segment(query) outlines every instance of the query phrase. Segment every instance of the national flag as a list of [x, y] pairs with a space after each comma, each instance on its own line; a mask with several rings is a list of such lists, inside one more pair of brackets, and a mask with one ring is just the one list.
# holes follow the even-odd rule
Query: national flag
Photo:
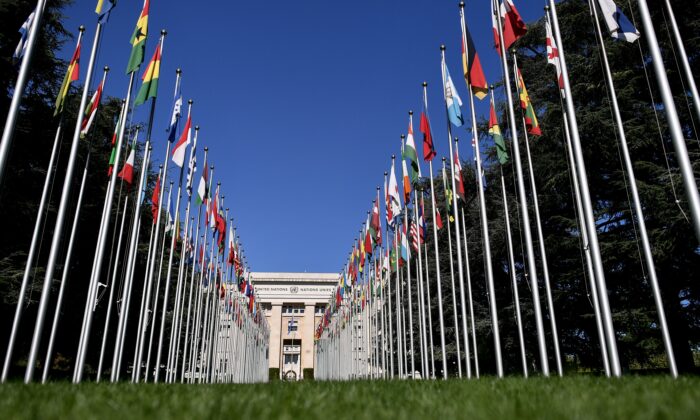
[[447, 181], [446, 169], [443, 166], [443, 183], [445, 195], [445, 203], [449, 222], [454, 222], [453, 201], [453, 195], [451, 187], [451, 183]]
[[[404, 197], [404, 201], [407, 205], [410, 201], [411, 190], [411, 182], [409, 174], [407, 167], [405, 158], [403, 158], [402, 161], [403, 188]], [[405, 153], [402, 149], [402, 155]]]
[[151, 207], [153, 223], [155, 224], [157, 219], [159, 203], [160, 195], [160, 175], [159, 175], [155, 186], [153, 192], [151, 199]]
[[406, 227], [407, 226], [403, 225], [401, 231], [400, 247], [400, 251], [401, 259], [403, 259], [403, 261], [408, 262], [409, 258], [410, 254], [409, 256], [408, 242], [406, 234]]
[[78, 44], [70, 61], [60, 89], [56, 101], [54, 115], [55, 116], [62, 112], [63, 110], [64, 103], [72, 82], [79, 80], [79, 64], [81, 48], [81, 40]]
[[231, 225], [229, 228], [229, 253], [228, 255], [227, 262], [229, 266], [233, 265], [234, 261], [235, 261], [234, 248], [234, 233]]
[[166, 233], [172, 230], [173, 230], [174, 226], [174, 219], [173, 221], [174, 214], [172, 202], [172, 199], [170, 199], [168, 205], [167, 215], [168, 217], [167, 223], [164, 230]]
[[374, 202], [372, 212], [371, 218], [369, 226], [369, 231], [375, 245], [382, 245], [381, 226], [379, 211], [379, 191], [377, 191], [377, 200]]
[[174, 143], [176, 139], [177, 134], [177, 130], [179, 123], [183, 101], [181, 90], [181, 78], [177, 78], [176, 83], [175, 95], [173, 102], [173, 110], [171, 116], [170, 124], [168, 130], [168, 140], [170, 143]]
[[500, 11], [503, 27], [503, 37], [506, 50], [508, 50], [512, 44], [520, 38], [527, 32], [527, 28], [512, 0], [504, 0], [500, 6]]
[[135, 106], [141, 105], [151, 98], [156, 98], [157, 94], [159, 77], [161, 62], [161, 49], [159, 44], [156, 48], [155, 52], [147, 68], [142, 77], [142, 85], [135, 100], [134, 105]]
[[27, 46], [27, 41], [30, 34], [35, 16], [36, 10], [33, 10], [22, 25], [18, 31], [21, 36], [18, 44], [14, 52], [13, 56], [13, 60], [16, 62], [22, 59], [26, 52]]
[[461, 167], [461, 161], [458, 154], [458, 150], [456, 148], [454, 151], [454, 157], [453, 176], [455, 181], [456, 189], [458, 196], [462, 201], [466, 203], [466, 199], [465, 190], [463, 179], [461, 175], [462, 168]]
[[389, 222], [389, 225], [393, 228], [394, 223], [396, 217], [400, 214], [402, 210], [398, 186], [395, 173], [395, 166], [393, 161], [392, 166], [390, 174], [389, 187], [388, 193], [391, 202], [387, 209], [391, 209], [392, 218]]
[[462, 55], [463, 73], [466, 83], [472, 87], [472, 93], [480, 100], [487, 96], [488, 92], [488, 84], [485, 78], [482, 66], [471, 35], [463, 19], [462, 21]]
[[178, 167], [182, 168], [184, 164], [185, 154], [187, 148], [191, 141], [191, 115], [189, 115], [186, 123], [185, 128], [179, 140], [175, 146], [172, 152], [172, 160]]
[[561, 93], [564, 97], [564, 85], [561, 65], [558, 48], [552, 32], [551, 25], [548, 18], [545, 23], [546, 33], [546, 41], [547, 59], [548, 63], [554, 66], [556, 70], [557, 79], [557, 83]]
[[599, 5], [604, 19], [610, 34], [613, 38], [623, 40], [632, 43], [636, 41], [640, 36], [639, 32], [613, 0], [598, 0]]
[[409, 234], [411, 242], [412, 249], [417, 252], [419, 252], [419, 236], [417, 227], [415, 222], [411, 221], [410, 224], [410, 230]]
[[412, 119], [410, 123], [409, 122], [408, 132], [405, 145], [403, 152], [403, 158], [408, 161], [408, 164], [410, 181], [412, 185], [418, 182], [420, 175], [420, 169], [415, 143], [413, 132]]
[[93, 122], [96, 116], [96, 113], [100, 104], [105, 81], [103, 80], [100, 84], [95, 92], [86, 108], [84, 116], [81, 124], [80, 137], [82, 140], [86, 137]]
[[444, 57], [442, 59], [442, 73], [444, 93], [444, 97], [448, 113], [448, 117], [451, 123], [457, 127], [464, 125], [464, 119], [461, 113], [462, 102], [457, 92], [448, 70]]
[[393, 219], [393, 213], [391, 203], [391, 199], [388, 188], [387, 180], [387, 176], [385, 174], [384, 181], [384, 185], [385, 213], [387, 225], [389, 225]]
[[492, 25], [492, 29], [494, 40], [494, 47], [497, 51], [500, 59], [502, 55], [500, 45], [500, 39], [498, 27], [498, 20], [494, 6], [496, 4], [496, 0], [490, 0], [491, 10]]
[[209, 170], [207, 166], [207, 162], [205, 158], [203, 172], [198, 187], [198, 194], [196, 200], [196, 204], [200, 205], [205, 202], [208, 198], [208, 194], [209, 182], [208, 183], [209, 175]]
[[132, 146], [129, 156], [122, 169], [117, 175], [120, 178], [130, 186], [133, 184], [134, 167], [135, 157], [135, 151]]
[[498, 122], [493, 98], [492, 96], [490, 106], [489, 129], [489, 133], [493, 138], [496, 146], [497, 154], [500, 164], [503, 165], [508, 162], [509, 158], [504, 139], [501, 132]]
[[196, 160], [196, 155], [197, 137], [199, 136], [195, 132], [194, 142], [192, 148], [190, 152], [190, 158], [188, 164], [188, 168], [186, 182], [186, 190], [189, 198], [192, 196], [192, 190], [194, 179], [194, 175], [197, 169]]
[[104, 23], [108, 20], [110, 12], [116, 5], [116, 0], [98, 0], [97, 7], [96, 5], [95, 13], [98, 14], [98, 22]]
[[542, 135], [534, 108], [531, 102], [525, 86], [523, 77], [519, 69], [515, 66], [516, 83], [519, 93], [521, 107], [524, 112], [524, 116], [527, 132], [530, 134], [539, 136]]
[[439, 209], [436, 208], [435, 210], [436, 218], [435, 222], [436, 224], [437, 230], [441, 230], [443, 227], [443, 222]]
[[217, 185], [216, 191], [212, 201], [209, 203], [208, 216], [207, 215], [209, 227], [212, 229], [216, 228], [216, 214], [218, 210], [218, 204], [220, 200], [219, 198], [220, 186]]
[[148, 31], [148, 26], [149, 8], [150, 0], [144, 0], [143, 8], [138, 20], [130, 41], [132, 49], [126, 72], [127, 75], [138, 70], [144, 59], [145, 47]]
[[122, 123], [123, 115], [125, 112], [125, 108], [126, 104], [122, 104], [122, 108], [117, 120], [114, 132], [112, 138], [111, 142], [112, 148], [109, 161], [108, 176], [111, 176], [115, 164], [116, 154], [116, 149], [117, 137], [119, 136], [120, 128]]
[[420, 127], [419, 128], [423, 135], [423, 153], [424, 161], [431, 161], [436, 156], [436, 152], [434, 146], [432, 135], [428, 114], [427, 99], [424, 94], [420, 123]]

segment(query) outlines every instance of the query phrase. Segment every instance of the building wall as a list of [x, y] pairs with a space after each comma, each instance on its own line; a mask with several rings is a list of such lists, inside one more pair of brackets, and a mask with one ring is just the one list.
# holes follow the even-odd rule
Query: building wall
[[[339, 277], [336, 273], [251, 273], [251, 280], [255, 286], [257, 298], [265, 310], [270, 327], [270, 345], [269, 364], [270, 368], [280, 368], [280, 375], [284, 375], [285, 370], [293, 370], [300, 380], [303, 375], [303, 369], [315, 367], [315, 352], [314, 333], [323, 313], [316, 313], [316, 305], [326, 305], [335, 291]], [[294, 306], [298, 308], [303, 308], [303, 313], [284, 313], [285, 306]], [[298, 363], [285, 364], [285, 354], [291, 355], [287, 358], [292, 361], [296, 356], [291, 356], [298, 353]], [[297, 327], [296, 331], [289, 331], [288, 324], [291, 320], [296, 321]], [[292, 345], [285, 346], [285, 342], [293, 344], [300, 343], [299, 347]]]

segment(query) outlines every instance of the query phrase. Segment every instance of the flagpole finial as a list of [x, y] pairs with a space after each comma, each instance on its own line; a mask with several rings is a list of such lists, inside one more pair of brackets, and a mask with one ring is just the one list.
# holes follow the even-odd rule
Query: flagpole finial
[[160, 166], [159, 164], [159, 168], [161, 171], [163, 167], [162, 163]]
[[208, 152], [208, 147], [204, 147], [204, 151], [207, 152]]
[[444, 52], [446, 49], [445, 45], [443, 44], [440, 45], [440, 50]]
[[465, 3], [464, 1], [460, 1], [459, 3], [459, 7], [463, 9], [465, 7]]
[[193, 100], [191, 99], [188, 100], [188, 105], [192, 105], [193, 104]]
[[413, 111], [411, 110], [409, 110], [408, 114], [409, 112], [409, 116], [412, 116], [413, 115]]
[[166, 36], [167, 35], [167, 31], [164, 29], [162, 29], [160, 33], [162, 36]]
[[454, 139], [455, 143], [458, 143], [459, 142], [459, 138], [455, 137]]
[[492, 90], [494, 90], [494, 86], [492, 83], [490, 86], [490, 90], [494, 91]]
[[395, 155], [392, 154], [392, 160], [395, 160]]
[[388, 174], [388, 173], [386, 170], [384, 173], [384, 176], [387, 176]]
[[170, 183], [171, 187], [174, 183], [174, 181], [171, 180]]
[[199, 131], [200, 127], [201, 126], [197, 125], [195, 127], [195, 131]]
[[446, 162], [446, 157], [442, 157], [442, 161], [443, 163]]
[[545, 5], [544, 9], [547, 13], [550, 9], [549, 5]]
[[378, 186], [376, 187], [377, 191], [380, 191], [380, 187]]
[[229, 208], [226, 208], [227, 213], [229, 210]]
[[403, 140], [404, 140], [406, 136], [403, 134], [401, 136], [402, 141]]
[[110, 70], [109, 66], [104, 66], [103, 70], [105, 71], [103, 72], [109, 72]]
[[182, 73], [182, 69], [181, 68], [177, 68], [176, 70], [176, 74], [179, 75], [183, 74]]
[[82, 33], [85, 31], [85, 27], [84, 25], [80, 25], [79, 28], [79, 32]]
[[422, 81], [422, 85], [424, 88], [428, 86], [428, 84], [425, 80], [423, 83]]

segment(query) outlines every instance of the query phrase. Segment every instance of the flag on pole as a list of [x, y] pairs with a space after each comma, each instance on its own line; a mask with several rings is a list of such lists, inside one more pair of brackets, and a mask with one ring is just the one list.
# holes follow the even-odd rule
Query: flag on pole
[[131, 148], [130, 154], [121, 171], [116, 175], [120, 178], [130, 186], [133, 184], [134, 167], [135, 157], [135, 152], [134, 148]]
[[188, 117], [185, 128], [179, 140], [175, 146], [172, 152], [172, 160], [178, 167], [182, 168], [184, 164], [185, 154], [187, 148], [191, 141], [191, 115], [188, 115]]
[[[409, 173], [407, 168], [405, 156], [402, 160], [402, 167], [403, 183], [404, 201], [407, 205], [410, 201], [410, 197], [412, 189], [411, 188], [411, 181]], [[402, 155], [405, 155], [405, 147], [402, 151]]]
[[632, 43], [636, 41], [640, 36], [639, 32], [613, 0], [597, 0], [610, 34], [613, 38], [623, 40]]
[[144, 5], [131, 38], [132, 49], [126, 72], [127, 75], [138, 70], [144, 59], [145, 47], [148, 30], [149, 0], [144, 0]]
[[377, 200], [374, 202], [372, 212], [371, 218], [369, 226], [369, 231], [374, 244], [377, 245], [382, 245], [381, 226], [379, 211], [379, 192], [377, 192]]
[[207, 163], [206, 159], [205, 159], [203, 171], [198, 187], [198, 194], [196, 200], [196, 205], [200, 205], [205, 202], [208, 198], [208, 187], [209, 189], [208, 180], [209, 177]]
[[212, 230], [216, 228], [216, 216], [220, 199], [219, 198], [220, 186], [217, 185], [216, 192], [210, 204], [209, 202], [208, 219], [209, 226]]
[[489, 133], [493, 138], [496, 146], [497, 154], [500, 164], [503, 165], [508, 162], [509, 158], [506, 146], [498, 122], [494, 102], [492, 97], [491, 100], [490, 106], [489, 129]]
[[458, 154], [458, 152], [455, 148], [454, 152], [454, 156], [453, 177], [454, 177], [458, 196], [462, 201], [466, 203], [466, 199], [464, 183], [461, 174], [462, 169], [461, 166], [461, 161]]
[[151, 203], [152, 219], [154, 224], [156, 223], [157, 219], [159, 203], [160, 195], [160, 175], [159, 175], [155, 186], [153, 192], [151, 199]]
[[391, 202], [391, 195], [390, 197], [387, 181], [387, 179], [386, 174], [384, 180], [384, 185], [385, 213], [387, 225], [389, 225], [393, 219], [393, 214]]
[[392, 217], [390, 221], [389, 220], [389, 224], [393, 229], [395, 219], [401, 212], [402, 208], [399, 194], [399, 190], [396, 178], [395, 171], [395, 166], [393, 161], [390, 174], [389, 187], [388, 193], [391, 201], [390, 206], [387, 206], [388, 210], [390, 207]]
[[427, 99], [424, 94], [420, 123], [420, 128], [419, 128], [423, 135], [423, 153], [424, 161], [432, 161], [436, 154], [432, 137], [432, 133], [428, 116]]
[[183, 100], [181, 90], [181, 78], [177, 78], [176, 82], [176, 86], [174, 99], [173, 104], [173, 110], [171, 116], [170, 124], [168, 130], [168, 140], [170, 143], [174, 143], [176, 139], [177, 134], [177, 130], [179, 122]]
[[100, 104], [105, 81], [103, 80], [100, 84], [95, 92], [92, 97], [87, 107], [81, 124], [80, 137], [83, 140], [87, 135], [96, 115], [96, 113]]
[[54, 115], [55, 116], [62, 112], [65, 100], [72, 82], [79, 80], [79, 64], [81, 48], [81, 42], [79, 42], [70, 61], [60, 89], [56, 101]]
[[448, 70], [445, 60], [443, 55], [442, 62], [442, 73], [444, 93], [444, 97], [450, 122], [457, 127], [464, 125], [464, 119], [461, 113], [462, 102], [457, 92]]
[[485, 77], [478, 53], [477, 52], [473, 40], [469, 31], [464, 23], [462, 27], [463, 36], [462, 41], [462, 57], [463, 71], [465, 80], [472, 88], [472, 93], [480, 100], [486, 97], [488, 93], [488, 84]]
[[438, 208], [436, 208], [435, 211], [436, 215], [436, 219], [435, 221], [437, 229], [437, 230], [441, 230], [443, 227], [443, 223], [441, 215]]
[[14, 52], [13, 56], [13, 60], [17, 62], [22, 59], [26, 51], [27, 47], [27, 41], [32, 28], [36, 10], [33, 10], [21, 26], [18, 32], [21, 34], [20, 39], [18, 44]]
[[408, 132], [406, 139], [406, 142], [403, 155], [404, 159], [408, 161], [409, 166], [409, 175], [411, 184], [414, 184], [418, 182], [420, 174], [420, 170], [414, 138], [413, 131], [412, 123], [409, 123]]
[[548, 18], [545, 23], [546, 33], [546, 39], [547, 59], [548, 63], [554, 66], [556, 70], [557, 79], [557, 83], [561, 93], [564, 98], [565, 93], [564, 88], [563, 78], [558, 48], [552, 32], [551, 25]]
[[95, 12], [98, 16], [98, 23], [105, 23], [109, 18], [110, 13], [112, 9], [116, 6], [116, 0], [98, 0]]
[[117, 138], [119, 134], [122, 121], [123, 115], [126, 112], [125, 109], [126, 104], [124, 103], [120, 112], [111, 141], [112, 148], [109, 161], [108, 176], [109, 178], [111, 175], [115, 164], [116, 154], [116, 148]]
[[527, 28], [512, 0], [504, 0], [500, 6], [500, 12], [502, 20], [504, 42], [506, 50], [527, 32]]
[[168, 219], [164, 232], [168, 232], [174, 229], [174, 222], [173, 217], [174, 213], [172, 204], [172, 200], [173, 199], [169, 200], [167, 213]]
[[491, 11], [492, 25], [492, 29], [494, 40], [494, 48], [497, 50], [499, 58], [502, 56], [500, 44], [500, 39], [498, 27], [498, 20], [494, 6], [497, 0], [490, 0]]
[[233, 265], [234, 261], [235, 261], [234, 248], [234, 233], [231, 225], [229, 228], [229, 252], [227, 260], [227, 262], [229, 266]]
[[186, 190], [189, 198], [192, 196], [192, 189], [193, 185], [194, 175], [197, 169], [196, 160], [196, 154], [197, 136], [195, 133], [195, 137], [192, 149], [191, 149], [189, 162], [188, 167], [186, 183]]
[[404, 225], [401, 230], [400, 248], [401, 255], [401, 259], [403, 259], [403, 261], [408, 262], [409, 258], [408, 239], [407, 241], [406, 230], [406, 226]]
[[134, 105], [135, 106], [141, 105], [151, 98], [156, 98], [157, 94], [159, 77], [161, 62], [161, 54], [160, 43], [156, 48], [156, 49], [152, 58], [147, 68], [142, 77], [142, 85], [135, 100]]
[[524, 116], [527, 132], [530, 134], [539, 136], [542, 135], [535, 111], [527, 92], [522, 75], [519, 69], [515, 66], [516, 83], [519, 93], [521, 107], [524, 112]]

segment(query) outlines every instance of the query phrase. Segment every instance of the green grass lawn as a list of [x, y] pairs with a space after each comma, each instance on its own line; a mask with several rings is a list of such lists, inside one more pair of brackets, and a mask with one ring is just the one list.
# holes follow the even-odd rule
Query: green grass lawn
[[441, 419], [580, 419], [584, 418], [651, 419], [700, 419], [700, 377], [686, 377], [676, 380], [659, 376], [655, 377], [629, 377], [618, 380], [591, 377], [539, 378], [525, 380], [517, 378], [496, 379], [402, 382], [326, 382], [276, 383], [253, 385], [173, 385], [87, 384], [76, 386], [65, 383], [38, 385], [7, 384], [0, 386], [0, 419], [14, 419], [133, 419], [168, 418], [198, 419], [221, 418], [265, 419], [271, 418], [292, 419], [314, 418], [319, 419], [434, 418]]

